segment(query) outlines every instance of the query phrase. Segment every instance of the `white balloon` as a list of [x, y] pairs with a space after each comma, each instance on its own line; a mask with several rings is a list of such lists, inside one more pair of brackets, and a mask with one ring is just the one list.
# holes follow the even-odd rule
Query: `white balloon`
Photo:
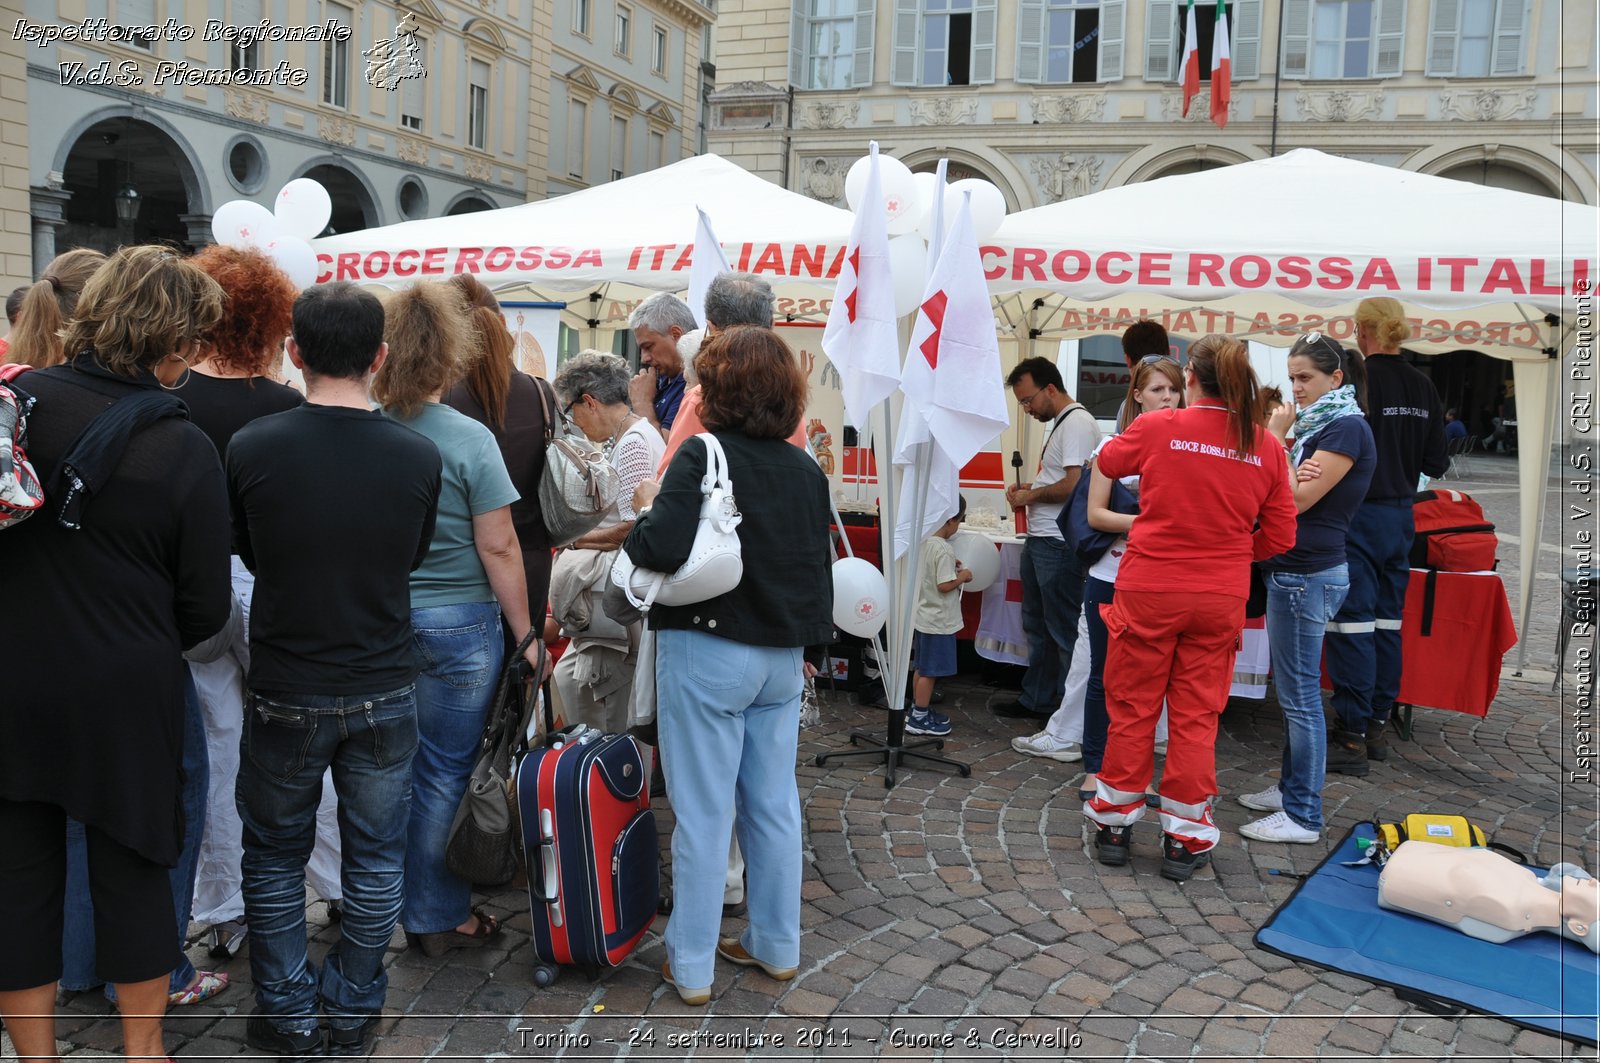
[[842, 558], [835, 562], [832, 569], [834, 592], [833, 620], [840, 629], [862, 638], [871, 638], [882, 628], [889, 614], [890, 602], [888, 586], [884, 576], [873, 564], [860, 558]]
[[290, 279], [299, 290], [315, 284], [319, 269], [315, 253], [306, 240], [281, 235], [262, 249]]
[[277, 195], [274, 211], [282, 230], [289, 236], [307, 240], [315, 238], [326, 228], [331, 217], [332, 204], [328, 192], [319, 182], [308, 178], [298, 178], [286, 184]]
[[993, 236], [1008, 213], [1004, 195], [993, 183], [977, 178], [970, 178], [952, 183], [946, 191], [944, 224], [947, 234], [952, 226], [964, 192], [971, 191], [971, 217], [975, 238], [981, 241]]
[[913, 176], [924, 211], [918, 221], [917, 231], [925, 241], [930, 241], [934, 235], [933, 230], [934, 205], [940, 201], [935, 198], [939, 193], [938, 186], [938, 177], [936, 173], [915, 173]]
[[891, 238], [888, 245], [891, 270], [895, 294], [895, 315], [902, 317], [915, 311], [920, 302], [926, 285], [927, 249], [921, 237], [913, 233]]
[[[892, 232], [905, 232], [915, 227], [915, 221], [904, 227], [908, 215], [915, 215], [918, 203], [916, 185], [910, 169], [893, 157], [880, 153], [878, 157], [880, 188], [885, 204], [885, 216]], [[847, 174], [845, 189], [847, 202], [852, 210], [857, 210], [866, 188], [871, 155], [856, 160]]]
[[962, 585], [962, 590], [968, 592], [981, 592], [993, 584], [999, 576], [1000, 566], [999, 548], [995, 543], [973, 532], [961, 531], [950, 537], [950, 545], [962, 565], [973, 573], [973, 580]]
[[218, 244], [239, 248], [260, 248], [278, 235], [279, 227], [272, 213], [259, 204], [246, 200], [233, 200], [224, 204], [213, 214], [212, 225], [213, 237]]

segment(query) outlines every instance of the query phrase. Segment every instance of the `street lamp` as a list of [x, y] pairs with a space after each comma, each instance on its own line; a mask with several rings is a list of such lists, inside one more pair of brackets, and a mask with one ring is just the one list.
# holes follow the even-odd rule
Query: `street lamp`
[[119, 222], [131, 225], [137, 221], [140, 208], [141, 197], [137, 189], [130, 180], [123, 183], [115, 196], [115, 210]]

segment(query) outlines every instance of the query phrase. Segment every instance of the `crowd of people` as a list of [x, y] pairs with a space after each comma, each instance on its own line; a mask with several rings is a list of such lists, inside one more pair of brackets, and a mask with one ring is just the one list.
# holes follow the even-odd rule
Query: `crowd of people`
[[[1207, 863], [1219, 836], [1213, 817], [1216, 721], [1226, 703], [1241, 631], [1253, 596], [1264, 614], [1277, 696], [1286, 720], [1279, 780], [1238, 800], [1265, 815], [1241, 827], [1241, 835], [1258, 841], [1311, 844], [1323, 836], [1321, 794], [1327, 770], [1361, 777], [1388, 752], [1384, 736], [1399, 688], [1401, 623], [1412, 535], [1411, 502], [1421, 483], [1446, 471], [1444, 411], [1430, 380], [1398, 356], [1411, 328], [1395, 299], [1367, 299], [1357, 309], [1354, 351], [1315, 331], [1298, 339], [1286, 357], [1293, 403], [1258, 382], [1243, 342], [1215, 335], [1193, 342], [1181, 364], [1159, 324], [1141, 320], [1123, 336], [1131, 380], [1113, 437], [1101, 441], [1093, 419], [1083, 419], [1081, 440], [1065, 434], [1075, 405], [1053, 364], [1040, 358], [1021, 361], [1007, 380], [1018, 403], [1036, 418], [1052, 423], [1036, 478], [1008, 490], [1008, 502], [1025, 509], [1027, 535], [1022, 564], [1023, 620], [1031, 651], [1021, 698], [994, 711], [1044, 722], [1042, 731], [1012, 740], [1019, 753], [1085, 765], [1080, 791], [1099, 861], [1114, 866], [1129, 862], [1131, 829], [1151, 807], [1160, 810], [1164, 876], [1182, 882]], [[1058, 508], [1082, 475], [1089, 474], [1088, 525], [1118, 537], [1083, 569], [1064, 536]], [[1319, 692], [1325, 652], [1337, 721], [1330, 741]], [[1113, 505], [1114, 489], [1133, 502]]]
[[[428, 957], [493, 941], [502, 929], [445, 861], [445, 849], [507, 655], [537, 627], [570, 640], [552, 679], [566, 722], [649, 737], [677, 819], [664, 978], [689, 1005], [708, 1001], [716, 958], [791, 979], [799, 964], [802, 837], [794, 768], [802, 693], [833, 641], [829, 485], [805, 438], [806, 372], [772, 327], [772, 290], [756, 276], [723, 273], [708, 290], [703, 317], [669, 294], [644, 300], [630, 321], [645, 368], [594, 350], [567, 359], [551, 383], [520, 372], [494, 296], [470, 274], [377, 296], [342, 282], [300, 292], [260, 253], [216, 246], [191, 258], [149, 246], [61, 255], [20, 294], [6, 358], [33, 367], [13, 383], [33, 400], [28, 442], [48, 506], [4, 534], [15, 600], [0, 633], [19, 669], [0, 709], [0, 907], [13, 915], [14, 936], [0, 963], [0, 1014], [21, 1055], [54, 1058], [54, 993], [106, 985], [121, 1009], [128, 1056], [162, 1059], [160, 1015], [226, 990], [226, 972], [195, 970], [182, 948], [191, 918], [207, 926], [210, 955], [226, 961], [247, 941], [256, 999], [246, 1035], [253, 1048], [292, 1056], [364, 1054], [386, 992], [383, 957], [397, 926]], [[1019, 700], [1000, 709], [1044, 724], [1019, 751], [1085, 765], [1079, 792], [1102, 863], [1127, 863], [1131, 831], [1149, 806], [1160, 809], [1166, 877], [1185, 880], [1216, 846], [1214, 741], [1254, 573], [1261, 583], [1286, 736], [1279, 781], [1240, 800], [1267, 815], [1242, 830], [1260, 841], [1316, 842], [1324, 771], [1366, 774], [1396, 697], [1411, 497], [1420, 476], [1444, 472], [1444, 418], [1431, 384], [1396, 355], [1408, 332], [1398, 304], [1378, 298], [1360, 305], [1356, 351], [1311, 333], [1288, 353], [1293, 400], [1270, 412], [1241, 341], [1209, 335], [1179, 362], [1159, 325], [1140, 321], [1125, 337], [1132, 382], [1109, 439], [1046, 358], [1022, 360], [1005, 381], [1023, 410], [1050, 427], [1036, 476], [1006, 493], [1026, 521], [1021, 603], [1031, 657]], [[737, 492], [744, 577], [734, 591], [691, 606], [657, 605], [644, 620], [605, 601], [616, 552], [651, 570], [674, 572], [692, 551], [710, 454], [701, 432], [716, 437]], [[937, 678], [952, 674], [964, 570], [947, 543], [960, 511], [931, 537], [922, 572], [910, 734], [946, 735], [951, 721], [933, 709]], [[555, 552], [538, 503], [548, 437], [568, 426], [599, 446], [621, 489], [597, 527]], [[1086, 475], [1089, 523], [1114, 541], [1087, 561], [1065, 540], [1058, 517]], [[307, 956], [306, 884], [341, 923], [340, 939], [316, 965]], [[1339, 723], [1328, 740], [1317, 687], [1325, 649]], [[749, 912], [742, 936], [719, 937], [723, 917]], [[537, 638], [525, 655], [536, 674], [550, 667]], [[303, 392], [284, 379], [285, 356], [303, 377]]]

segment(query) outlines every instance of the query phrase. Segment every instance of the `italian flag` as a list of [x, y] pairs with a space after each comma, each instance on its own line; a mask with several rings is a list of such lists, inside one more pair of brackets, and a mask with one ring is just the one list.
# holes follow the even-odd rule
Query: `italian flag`
[[[1226, 127], [1231, 91], [1231, 68], [1228, 21], [1224, 0], [1217, 0], [1217, 5], [1211, 64], [1211, 119], [1220, 128]], [[1193, 30], [1193, 0], [1190, 0], [1190, 29]]]
[[1197, 29], [1195, 11], [1195, 0], [1188, 0], [1187, 7], [1185, 41], [1185, 49], [1182, 61], [1183, 100], [1182, 115], [1187, 117], [1192, 99], [1198, 94], [1200, 87], [1200, 72], [1197, 42]]

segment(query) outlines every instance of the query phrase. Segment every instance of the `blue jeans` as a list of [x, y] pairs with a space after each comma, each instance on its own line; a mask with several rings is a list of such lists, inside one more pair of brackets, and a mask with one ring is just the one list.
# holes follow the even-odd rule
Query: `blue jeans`
[[1321, 663], [1325, 626], [1339, 611], [1350, 589], [1348, 567], [1342, 564], [1314, 573], [1265, 572], [1267, 603], [1266, 621], [1277, 697], [1286, 722], [1280, 786], [1285, 813], [1300, 826], [1320, 832], [1323, 827], [1321, 793], [1326, 769], [1326, 731], [1321, 698]]
[[668, 790], [677, 821], [672, 840], [674, 903], [665, 939], [674, 980], [683, 989], [710, 987], [720, 926], [731, 830], [737, 803], [737, 830], [747, 867], [749, 923], [741, 941], [751, 955], [774, 967], [793, 967], [799, 964], [801, 857], [800, 805], [795, 776], [799, 705], [803, 682], [801, 649], [749, 646], [695, 630], [657, 631], [658, 728]]
[[1342, 732], [1362, 736], [1373, 724], [1381, 728], [1389, 720], [1399, 689], [1401, 674], [1401, 625], [1410, 572], [1409, 558], [1414, 532], [1412, 505], [1408, 500], [1365, 501], [1355, 512], [1346, 538], [1350, 591], [1334, 620], [1327, 625], [1326, 650], [1328, 674], [1333, 687], [1332, 703]]
[[1024, 544], [1021, 562], [1022, 603], [1021, 608], [1022, 623], [1029, 645], [1029, 665], [1022, 684], [1021, 703], [1033, 712], [1047, 717], [1060, 706], [1076, 640], [1078, 619], [1082, 606], [1085, 571], [1075, 552], [1060, 539], [1030, 535]]
[[1114, 584], [1092, 577], [1086, 577], [1083, 602], [1086, 612], [1091, 657], [1090, 672], [1086, 685], [1083, 706], [1083, 727], [1082, 746], [1084, 772], [1097, 775], [1102, 766], [1109, 724], [1103, 680], [1108, 638], [1108, 633], [1100, 611], [1101, 605], [1108, 605], [1113, 601]]
[[446, 869], [444, 849], [479, 749], [489, 705], [494, 693], [505, 655], [497, 603], [486, 602], [412, 609], [413, 642], [421, 668], [416, 687], [418, 746], [412, 765], [412, 800], [406, 848], [402, 925], [415, 934], [452, 930], [467, 920], [471, 906], [471, 884]]
[[[180, 799], [185, 822], [183, 844], [178, 863], [170, 872], [181, 954], [185, 941], [191, 912], [201, 839], [204, 832], [209, 773], [203, 722], [197, 691], [186, 670], [182, 743]], [[105, 983], [97, 974], [93, 908], [89, 890], [87, 851], [83, 824], [67, 818], [67, 871], [61, 988], [71, 991], [84, 991]], [[169, 992], [185, 989], [195, 976], [195, 968], [185, 955], [170, 977]], [[109, 987], [106, 996], [115, 998]]]
[[[414, 686], [368, 695], [267, 694], [252, 690], [247, 693], [236, 801], [243, 825], [242, 885], [249, 931], [251, 969], [259, 1008], [281, 1031], [303, 1033], [316, 1029], [319, 994], [331, 1026], [350, 1030], [383, 1007], [387, 979], [382, 960], [400, 915], [407, 824], [409, 820], [411, 763], [418, 741]], [[315, 819], [325, 770], [331, 766], [339, 804], [345, 913], [340, 941], [328, 952], [319, 975], [308, 962], [305, 917], [305, 867], [315, 842]]]

